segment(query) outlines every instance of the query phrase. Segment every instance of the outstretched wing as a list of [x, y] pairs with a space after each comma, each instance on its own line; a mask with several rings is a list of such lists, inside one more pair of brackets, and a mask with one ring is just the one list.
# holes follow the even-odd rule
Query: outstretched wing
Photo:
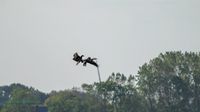
[[97, 63], [93, 61], [91, 64], [97, 67], [98, 67], [98, 64]]
[[79, 56], [77, 52], [75, 53], [74, 53], [73, 57], [76, 58]]
[[88, 62], [89, 64], [90, 62], [90, 64], [95, 66], [98, 67], [98, 64], [94, 61], [93, 60]]

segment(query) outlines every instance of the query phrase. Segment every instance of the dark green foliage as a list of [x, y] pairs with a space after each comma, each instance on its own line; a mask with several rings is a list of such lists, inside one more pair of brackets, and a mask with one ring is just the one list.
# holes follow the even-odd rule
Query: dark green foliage
[[113, 73], [105, 82], [97, 83], [96, 83], [92, 85], [83, 84], [82, 86], [85, 91], [90, 94], [98, 94], [103, 100], [107, 102], [107, 105], [111, 104], [110, 112], [143, 112], [145, 111], [145, 107], [143, 107], [144, 99], [139, 94], [135, 86], [135, 77], [130, 75], [128, 79], [125, 75], [119, 73], [115, 74]]
[[200, 111], [199, 107], [200, 103], [200, 68], [200, 54], [198, 53], [192, 53], [184, 52], [186, 53], [176, 52], [166, 52], [165, 54], [161, 54], [157, 57], [152, 60], [147, 64], [147, 63], [143, 65], [140, 69], [138, 73], [138, 85], [139, 89], [141, 92], [145, 97], [148, 102], [146, 106], [148, 107], [149, 112], [198, 112]]
[[2, 107], [1, 112], [34, 112], [35, 108], [33, 108], [37, 105], [40, 105], [44, 103], [44, 101], [47, 97], [47, 95], [43, 93], [38, 91], [31, 87], [32, 88], [29, 88], [23, 85], [19, 84], [13, 84], [9, 86], [5, 86], [1, 87], [1, 91], [3, 94], [0, 100], [3, 104]]
[[49, 97], [46, 101], [45, 103], [48, 108], [49, 112], [102, 112], [101, 110], [103, 109], [101, 100], [98, 99], [98, 97], [78, 91], [74, 90], [64, 90], [66, 91], [55, 92], [51, 93]]
[[1, 86], [0, 89], [0, 104], [1, 106], [7, 102], [10, 98], [14, 92], [14, 91], [22, 89], [20, 90], [26, 90], [30, 91], [36, 96], [39, 98], [41, 103], [43, 103], [48, 96], [46, 94], [34, 89], [35, 88], [30, 87], [30, 88], [21, 84], [17, 84], [19, 83], [15, 84], [15, 83], [13, 84], [12, 84], [9, 86]]

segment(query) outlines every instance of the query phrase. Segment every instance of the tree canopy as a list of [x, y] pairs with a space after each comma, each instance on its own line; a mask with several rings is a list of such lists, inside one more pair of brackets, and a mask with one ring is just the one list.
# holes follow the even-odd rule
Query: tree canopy
[[34, 112], [35, 108], [33, 108], [37, 105], [40, 105], [44, 103], [44, 101], [47, 97], [47, 95], [31, 87], [32, 88], [29, 88], [21, 84], [11, 84], [13, 85], [1, 87], [1, 91], [3, 94], [1, 95], [2, 103], [4, 100], [3, 106], [1, 110], [1, 112]]
[[48, 107], [49, 111], [50, 112], [102, 112], [101, 109], [102, 109], [101, 105], [101, 101], [96, 97], [92, 95], [88, 94], [75, 90], [66, 90], [64, 91], [54, 92], [50, 93], [50, 94], [49, 98], [45, 101], [45, 105]]
[[165, 54], [161, 54], [157, 57], [153, 59], [148, 63], [146, 63], [139, 68], [138, 77], [138, 88], [145, 97], [147, 101], [148, 102], [146, 106], [148, 107], [149, 111], [150, 112], [199, 112], [200, 110], [199, 106], [200, 104], [200, 54], [191, 52], [190, 53], [186, 52], [185, 53], [179, 52], [166, 52]]

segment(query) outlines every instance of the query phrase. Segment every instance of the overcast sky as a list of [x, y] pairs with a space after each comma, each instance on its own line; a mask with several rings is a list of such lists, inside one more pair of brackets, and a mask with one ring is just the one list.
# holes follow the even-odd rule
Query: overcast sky
[[69, 89], [73, 87], [79, 87], [84, 83], [92, 83], [98, 80], [97, 71], [95, 67], [91, 66], [83, 67], [82, 65], [76, 66], [72, 58], [74, 51], [86, 56], [97, 57], [100, 65], [100, 69], [102, 80], [106, 80], [112, 72], [118, 72], [123, 73], [127, 76], [131, 74], [137, 74], [138, 68], [146, 62], [162, 53], [169, 51], [190, 51], [199, 52], [200, 44], [200, 0], [0, 0], [0, 85], [7, 85], [13, 83], [21, 83], [38, 89], [45, 92], [49, 92], [52, 90], [58, 90]]

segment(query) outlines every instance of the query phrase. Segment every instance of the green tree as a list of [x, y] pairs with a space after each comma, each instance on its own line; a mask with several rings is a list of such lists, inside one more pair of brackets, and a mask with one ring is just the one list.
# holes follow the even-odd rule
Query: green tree
[[45, 103], [48, 108], [49, 112], [102, 112], [101, 110], [102, 108], [100, 102], [98, 98], [92, 95], [84, 93], [79, 91], [73, 90], [66, 90], [64, 91], [54, 92], [50, 94], [50, 96], [45, 102]]
[[135, 80], [134, 76], [130, 75], [128, 79], [125, 75], [118, 73], [113, 73], [105, 82], [90, 84], [92, 85], [84, 84], [83, 83], [82, 88], [87, 92], [90, 94], [99, 94], [99, 95], [106, 103], [110, 107], [111, 104], [112, 108], [108, 111], [113, 112], [141, 112], [145, 111], [145, 107], [143, 107], [144, 100], [143, 99], [138, 92], [135, 86]]
[[200, 112], [199, 108], [200, 94], [199, 95], [200, 87], [200, 54], [198, 53], [187, 52], [183, 53], [179, 52], [166, 52], [165, 54], [161, 54], [157, 57], [152, 60], [151, 59], [149, 63], [145, 63], [141, 68], [140, 66], [137, 78], [138, 76], [138, 81], [137, 85], [138, 85], [140, 91], [145, 97], [148, 102], [147, 103], [148, 111], [151, 112]]
[[34, 112], [34, 106], [41, 104], [40, 97], [35, 93], [36, 92], [29, 89], [17, 88], [15, 89], [14, 89], [10, 96], [10, 98], [3, 107], [1, 111], [2, 112]]
[[30, 88], [24, 85], [18, 83], [14, 83], [8, 86], [1, 86], [0, 89], [0, 106], [3, 106], [6, 102], [10, 100], [11, 96], [15, 94], [14, 93], [17, 91], [15, 90], [22, 90], [20, 89], [24, 90], [27, 90], [32, 92], [32, 93], [39, 98], [41, 103], [43, 103], [48, 96], [47, 94], [46, 96], [46, 94], [34, 89], [35, 88], [31, 87]]

